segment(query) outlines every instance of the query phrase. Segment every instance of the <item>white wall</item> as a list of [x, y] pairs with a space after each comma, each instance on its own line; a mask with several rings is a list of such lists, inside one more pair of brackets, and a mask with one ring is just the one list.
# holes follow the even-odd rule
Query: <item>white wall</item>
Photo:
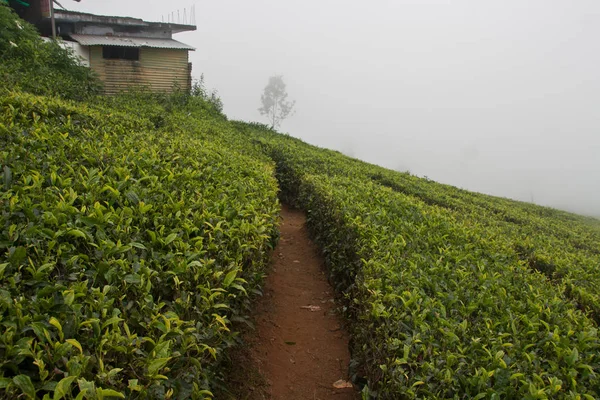
[[[67, 49], [71, 49], [81, 65], [88, 67], [90, 66], [89, 59], [89, 50], [88, 46], [83, 46], [76, 42], [60, 40], [59, 41], [60, 46]], [[51, 41], [52, 39], [44, 37], [42, 39], [46, 41]]]

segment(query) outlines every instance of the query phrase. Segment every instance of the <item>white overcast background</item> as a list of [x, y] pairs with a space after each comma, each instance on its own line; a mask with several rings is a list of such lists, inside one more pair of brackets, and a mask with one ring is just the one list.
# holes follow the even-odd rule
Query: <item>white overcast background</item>
[[198, 48], [191, 56], [194, 77], [204, 74], [207, 87], [218, 90], [229, 118], [265, 122], [258, 112], [261, 93], [270, 75], [283, 74], [290, 98], [297, 100], [296, 114], [284, 122], [281, 130], [316, 145], [339, 150], [360, 159], [468, 189], [600, 216], [600, 0], [446, 0], [372, 0], [225, 0], [205, 1], [179, 0], [164, 1], [150, 0], [60, 0], [69, 9], [108, 15], [132, 16], [154, 21], [195, 4], [197, 32], [177, 34], [174, 38]]

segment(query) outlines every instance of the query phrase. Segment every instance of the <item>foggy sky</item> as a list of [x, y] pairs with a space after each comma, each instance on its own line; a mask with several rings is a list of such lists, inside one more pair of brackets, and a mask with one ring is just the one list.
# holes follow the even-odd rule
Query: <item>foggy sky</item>
[[468, 189], [600, 216], [600, 15], [599, 0], [446, 0], [375, 0], [370, 2], [354, 0], [223, 0], [215, 1], [169, 0], [84, 0], [80, 3], [64, 0], [60, 2], [69, 9], [111, 15], [134, 16], [157, 21], [164, 15], [196, 4], [197, 32], [177, 34], [174, 38], [198, 48], [191, 56], [195, 78], [204, 73], [207, 86], [218, 90], [229, 118], [265, 122], [259, 114], [260, 95], [270, 75], [283, 74], [290, 98], [297, 100], [296, 114], [284, 122], [281, 130], [315, 145], [336, 149], [360, 159]]

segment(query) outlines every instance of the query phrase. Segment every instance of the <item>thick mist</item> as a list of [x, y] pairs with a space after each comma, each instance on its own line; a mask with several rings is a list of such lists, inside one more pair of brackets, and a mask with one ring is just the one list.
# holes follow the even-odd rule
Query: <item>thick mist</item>
[[387, 1], [325, 0], [282, 1], [278, 0], [225, 0], [214, 2], [135, 0], [83, 0], [79, 3], [66, 0], [60, 2], [69, 9], [111, 15], [126, 15], [161, 21], [161, 16], [196, 4], [197, 32], [178, 34], [174, 38], [197, 47], [192, 57], [195, 78], [204, 73], [207, 86], [218, 90], [229, 118], [259, 121], [260, 95], [270, 75], [283, 74], [290, 98], [297, 100], [296, 114], [283, 123], [281, 130], [314, 144], [338, 150], [361, 159], [467, 189], [600, 216], [600, 2], [593, 0], [466, 1], [392, 0]]

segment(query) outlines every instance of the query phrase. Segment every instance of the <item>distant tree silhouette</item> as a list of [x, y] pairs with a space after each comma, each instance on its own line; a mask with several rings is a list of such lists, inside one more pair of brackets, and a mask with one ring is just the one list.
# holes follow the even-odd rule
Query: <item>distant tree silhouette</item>
[[286, 86], [281, 75], [270, 77], [268, 82], [261, 97], [262, 106], [258, 110], [262, 115], [267, 116], [272, 129], [274, 129], [280, 126], [282, 121], [294, 112], [295, 101], [288, 101], [287, 99], [288, 95], [286, 90]]

